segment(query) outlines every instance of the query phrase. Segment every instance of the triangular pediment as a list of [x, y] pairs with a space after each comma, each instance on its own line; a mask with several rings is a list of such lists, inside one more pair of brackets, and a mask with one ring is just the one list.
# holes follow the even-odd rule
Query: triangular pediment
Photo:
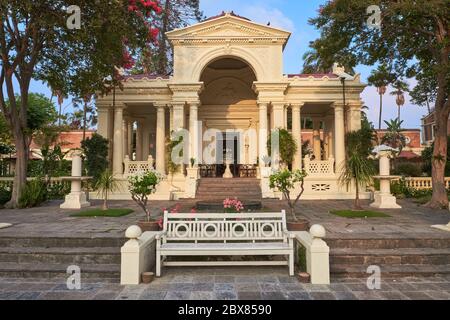
[[167, 35], [170, 40], [195, 39], [216, 39], [239, 38], [258, 38], [285, 39], [286, 42], [289, 37], [290, 32], [268, 26], [266, 26], [241, 18], [226, 13], [225, 15], [184, 28], [178, 29], [167, 33]]

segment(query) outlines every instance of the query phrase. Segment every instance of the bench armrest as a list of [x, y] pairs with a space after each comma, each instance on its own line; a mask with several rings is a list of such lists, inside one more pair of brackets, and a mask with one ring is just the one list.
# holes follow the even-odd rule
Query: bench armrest
[[292, 232], [287, 230], [286, 228], [284, 231], [283, 229], [283, 234], [289, 238], [292, 239], [296, 238], [296, 237], [295, 233]]
[[156, 240], [159, 240], [163, 238], [167, 235], [167, 231], [162, 231], [158, 233], [155, 237]]

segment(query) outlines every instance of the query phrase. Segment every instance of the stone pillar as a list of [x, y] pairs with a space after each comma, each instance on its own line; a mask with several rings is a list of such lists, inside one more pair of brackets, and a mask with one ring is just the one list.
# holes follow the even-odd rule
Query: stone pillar
[[285, 105], [284, 108], [284, 128], [286, 128], [287, 130], [288, 126], [288, 106]]
[[169, 134], [171, 134], [173, 130], [173, 106], [170, 105], [169, 108]]
[[354, 103], [349, 105], [347, 113], [347, 128], [349, 132], [352, 131], [357, 131], [361, 129], [361, 103]]
[[137, 122], [136, 139], [136, 161], [143, 161], [143, 151], [142, 147], [143, 143], [143, 124], [142, 120], [138, 120]]
[[150, 154], [150, 131], [151, 126], [150, 119], [146, 118], [143, 125], [142, 132], [142, 160], [140, 161], [146, 161], [148, 158]]
[[198, 104], [194, 103], [191, 103], [190, 106], [189, 127], [190, 139], [190, 155], [189, 160], [193, 158], [196, 160], [196, 164], [198, 164], [201, 159], [200, 160], [201, 157], [199, 151], [199, 138], [198, 115]]
[[128, 154], [130, 159], [133, 159], [133, 135], [134, 128], [133, 127], [133, 122], [130, 118], [127, 123], [127, 127], [128, 127], [127, 131], [128, 135], [128, 145], [127, 150], [128, 148]]
[[294, 157], [293, 162], [292, 168], [293, 170], [302, 169], [302, 152], [301, 123], [301, 108], [304, 104], [293, 104], [292, 107], [292, 134], [297, 144], [297, 151]]
[[321, 121], [317, 119], [313, 119], [313, 150], [316, 162], [321, 160], [321, 144], [320, 129]]
[[334, 157], [334, 121], [333, 116], [328, 115], [326, 118], [325, 126], [326, 130], [326, 141], [327, 159], [331, 158], [329, 157]]
[[77, 152], [72, 155], [72, 165], [71, 180], [70, 178], [71, 184], [71, 190], [70, 194], [66, 195], [64, 203], [60, 205], [60, 208], [65, 209], [79, 209], [90, 206], [90, 203], [86, 199], [86, 195], [84, 191], [83, 193], [81, 188], [82, 180], [82, 162], [81, 155]]
[[267, 104], [268, 103], [259, 103], [259, 164], [260, 168], [261, 168], [265, 166], [263, 159], [268, 155], [267, 150], [268, 127]]
[[164, 175], [166, 173], [165, 164], [165, 106], [157, 106], [157, 112], [156, 135], [156, 170]]
[[344, 113], [344, 108], [343, 104], [334, 104], [335, 122], [335, 126], [334, 124], [335, 134], [334, 140], [335, 156], [336, 165], [335, 167], [336, 173], [340, 173], [345, 160], [345, 136]]
[[273, 116], [273, 129], [281, 128], [285, 128], [284, 121], [284, 104], [282, 103], [274, 103], [276, 104], [272, 104]]
[[184, 103], [182, 104], [174, 104], [173, 107], [173, 121], [172, 126], [173, 124], [173, 130], [176, 130], [183, 129], [185, 124], [184, 123], [185, 118], [184, 113]]
[[371, 207], [379, 208], [384, 209], [397, 209], [402, 208], [396, 202], [396, 198], [391, 194], [390, 187], [390, 183], [395, 177], [390, 177], [390, 161], [391, 151], [381, 151], [378, 153], [379, 161], [379, 169], [380, 175], [374, 178], [380, 180], [380, 191], [374, 194], [374, 201], [371, 205]]
[[124, 105], [119, 105], [115, 107], [114, 128], [113, 154], [113, 173], [118, 176], [123, 175], [123, 163], [124, 157], [123, 134], [124, 136], [123, 129], [123, 111]]
[[124, 159], [125, 157], [126, 156], [130, 156], [129, 147], [129, 135], [128, 131], [129, 127], [128, 124], [128, 120], [124, 120], [123, 123], [123, 130], [124, 134], [123, 137]]

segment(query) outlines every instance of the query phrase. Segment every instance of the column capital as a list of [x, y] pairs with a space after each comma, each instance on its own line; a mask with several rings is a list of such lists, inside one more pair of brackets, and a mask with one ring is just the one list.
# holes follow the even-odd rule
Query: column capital
[[344, 110], [345, 106], [342, 102], [335, 102], [331, 104], [331, 107], [335, 109], [336, 110], [340, 110], [338, 109]]
[[305, 104], [304, 102], [296, 102], [294, 103], [290, 103], [291, 109], [294, 110], [298, 110], [296, 109], [300, 110]]
[[275, 110], [284, 110], [284, 109], [286, 105], [284, 102], [276, 102], [272, 103], [272, 108]]

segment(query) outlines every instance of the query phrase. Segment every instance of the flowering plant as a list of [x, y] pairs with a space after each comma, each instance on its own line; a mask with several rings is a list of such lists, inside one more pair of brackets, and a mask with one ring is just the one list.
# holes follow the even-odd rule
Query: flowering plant
[[[176, 206], [171, 209], [163, 208], [162, 209], [163, 214], [166, 210], [167, 211], [171, 213], [179, 213], [180, 209], [181, 211], [181, 206], [182, 205], [178, 204]], [[161, 229], [163, 229], [163, 221], [164, 217], [162, 216], [161, 216], [158, 221], [158, 224]], [[190, 213], [194, 214], [197, 213], [195, 207], [193, 207], [190, 212]], [[190, 218], [189, 220], [191, 220]]]
[[128, 178], [129, 186], [129, 190], [132, 196], [132, 199], [143, 209], [147, 216], [147, 221], [150, 221], [150, 212], [147, 207], [148, 197], [152, 194], [156, 192], [156, 188], [163, 179], [163, 175], [152, 169], [147, 172], [141, 172], [131, 176]]
[[224, 212], [227, 213], [238, 213], [244, 210], [244, 206], [243, 203], [236, 198], [232, 199], [228, 198], [223, 201]]

